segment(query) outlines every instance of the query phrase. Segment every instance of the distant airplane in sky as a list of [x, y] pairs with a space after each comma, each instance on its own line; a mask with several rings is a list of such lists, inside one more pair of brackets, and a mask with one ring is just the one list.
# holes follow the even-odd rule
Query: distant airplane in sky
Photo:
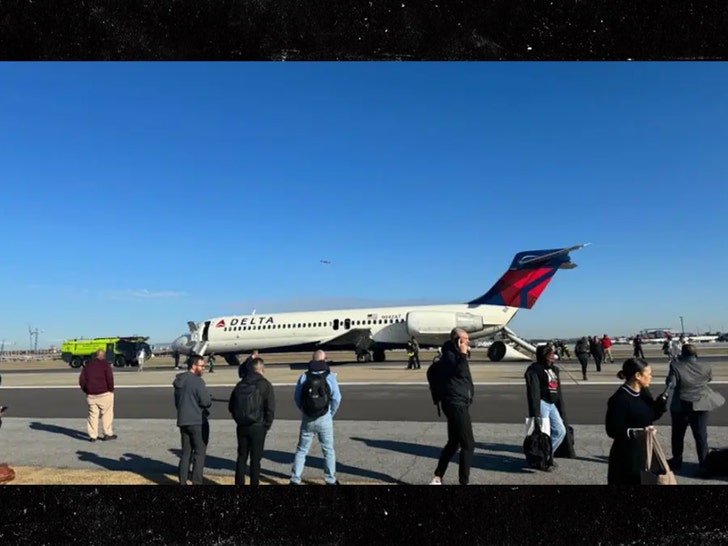
[[320, 260], [321, 263], [326, 264], [331, 264], [331, 261], [327, 260]]

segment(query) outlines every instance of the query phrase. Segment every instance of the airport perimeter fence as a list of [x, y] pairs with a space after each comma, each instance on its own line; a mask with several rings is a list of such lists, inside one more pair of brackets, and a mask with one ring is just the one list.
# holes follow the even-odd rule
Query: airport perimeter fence
[[0, 355], [0, 361], [12, 361], [16, 362], [29, 361], [44, 361], [61, 360], [61, 353], [56, 349], [45, 349], [47, 350], [29, 351], [3, 351]]

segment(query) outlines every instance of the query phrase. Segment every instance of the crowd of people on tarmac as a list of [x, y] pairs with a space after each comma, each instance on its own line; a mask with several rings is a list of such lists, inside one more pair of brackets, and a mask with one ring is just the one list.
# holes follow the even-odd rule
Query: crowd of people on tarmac
[[[645, 435], [654, 430], [654, 423], [669, 410], [672, 423], [670, 468], [678, 471], [682, 468], [684, 436], [689, 426], [695, 439], [701, 477], [707, 477], [708, 437], [708, 414], [726, 401], [708, 385], [712, 378], [712, 364], [699, 360], [696, 348], [681, 337], [663, 348], [669, 357], [669, 371], [663, 392], [656, 397], [651, 393], [652, 371], [650, 364], [640, 355], [641, 346], [635, 341], [633, 357], [624, 361], [617, 376], [624, 382], [608, 400], [605, 421], [606, 434], [614, 441], [609, 452], [608, 484], [638, 484], [645, 465]], [[447, 439], [434, 470], [430, 485], [441, 485], [450, 462], [459, 450], [458, 483], [469, 484], [475, 444], [470, 410], [475, 393], [470, 367], [470, 338], [465, 330], [456, 327], [427, 370], [427, 378], [433, 401], [444, 414], [447, 421]], [[324, 457], [324, 482], [337, 486], [334, 418], [343, 398], [335, 374], [331, 373], [324, 350], [317, 350], [296, 383], [293, 399], [300, 413], [300, 427], [289, 482], [293, 486], [301, 483], [307, 456], [314, 439], [318, 438]], [[236, 424], [237, 454], [235, 485], [253, 484], [260, 484], [261, 464], [266, 438], [274, 425], [276, 404], [275, 389], [265, 376], [265, 363], [255, 350], [238, 368], [239, 381], [229, 397], [228, 412]], [[561, 346], [556, 342], [537, 347], [536, 360], [525, 370], [526, 406], [534, 431], [548, 435], [547, 456], [537, 469], [552, 473], [557, 467], [553, 457], [568, 444], [573, 454], [574, 430], [568, 423], [559, 367], [556, 363]], [[175, 406], [182, 450], [179, 466], [179, 484], [202, 484], [206, 454], [209, 443], [209, 418], [212, 399], [202, 376], [209, 366], [203, 356], [193, 355], [187, 361], [187, 371], [178, 374], [173, 381]], [[86, 395], [88, 410], [87, 436], [91, 442], [113, 440], [114, 382], [112, 367], [101, 349], [79, 375], [79, 385]], [[585, 353], [613, 361], [609, 336], [580, 338], [574, 352], [581, 363]], [[408, 345], [409, 368], [419, 368], [419, 348], [414, 337]], [[98, 428], [99, 417], [102, 424], [101, 435]]]
[[[583, 380], [588, 380], [587, 372], [588, 364], [590, 357], [594, 359], [597, 372], [601, 372], [602, 364], [607, 362], [614, 363], [612, 352], [613, 343], [610, 337], [605, 333], [601, 338], [597, 336], [584, 336], [577, 340], [574, 346], [574, 353], [581, 366]], [[562, 360], [571, 358], [571, 354], [567, 346], [563, 341], [557, 339], [550, 342], [558, 358]]]

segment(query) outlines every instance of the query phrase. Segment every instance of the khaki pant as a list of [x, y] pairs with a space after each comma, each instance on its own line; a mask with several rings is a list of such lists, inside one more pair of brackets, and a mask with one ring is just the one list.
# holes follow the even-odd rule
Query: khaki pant
[[100, 395], [87, 395], [88, 411], [88, 417], [87, 428], [89, 437], [93, 439], [98, 439], [98, 426], [99, 412], [101, 417], [103, 432], [105, 436], [109, 436], [113, 435], [113, 422], [114, 392], [108, 392]]

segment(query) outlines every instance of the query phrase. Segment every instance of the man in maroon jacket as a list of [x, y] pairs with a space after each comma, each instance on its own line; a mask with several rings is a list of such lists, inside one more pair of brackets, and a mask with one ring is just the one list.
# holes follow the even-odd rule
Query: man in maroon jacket
[[114, 381], [111, 364], [105, 360], [105, 350], [99, 350], [96, 354], [96, 358], [90, 361], [83, 369], [79, 378], [79, 384], [83, 392], [87, 395], [88, 411], [88, 417], [87, 428], [90, 441], [95, 442], [98, 438], [98, 419], [100, 413], [104, 435], [102, 441], [113, 440], [117, 438], [113, 431]]

